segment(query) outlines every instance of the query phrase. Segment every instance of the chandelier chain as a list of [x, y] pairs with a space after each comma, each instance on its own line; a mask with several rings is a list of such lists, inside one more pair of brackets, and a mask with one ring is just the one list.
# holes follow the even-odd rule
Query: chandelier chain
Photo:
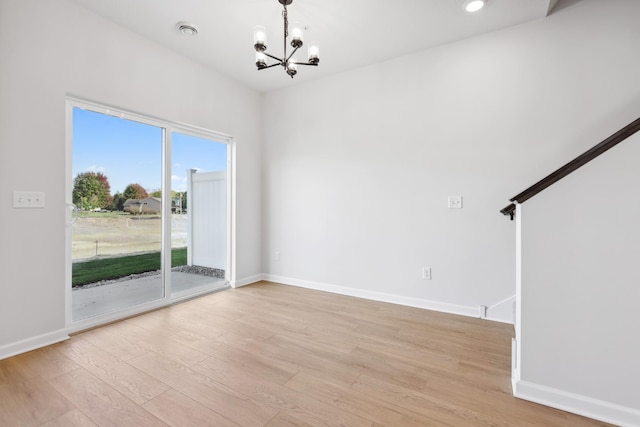
[[288, 36], [288, 15], [287, 8], [286, 4], [284, 5], [283, 6], [284, 10], [283, 10], [282, 14], [284, 22], [284, 34], [285, 40]]

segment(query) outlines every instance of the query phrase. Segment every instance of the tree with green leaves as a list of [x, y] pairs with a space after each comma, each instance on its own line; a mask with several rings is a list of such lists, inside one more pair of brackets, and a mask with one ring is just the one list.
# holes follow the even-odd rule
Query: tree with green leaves
[[124, 191], [123, 194], [125, 201], [129, 199], [136, 199], [140, 200], [149, 197], [147, 192], [141, 185], [136, 183], [132, 183], [127, 186]]
[[96, 172], [96, 177], [101, 181], [104, 187], [107, 194], [107, 204], [101, 207], [106, 207], [112, 204], [113, 199], [111, 195], [110, 189], [110, 185], [108, 179], [105, 175], [100, 172], [98, 172], [97, 174]]
[[126, 199], [122, 193], [119, 192], [115, 192], [117, 193], [113, 196], [113, 200], [111, 204], [111, 210], [123, 211], [124, 209], [124, 204], [126, 200]]
[[85, 172], [77, 175], [74, 180], [74, 186], [72, 196], [73, 202], [79, 209], [86, 210], [92, 210], [106, 207], [111, 203], [110, 186], [107, 177], [100, 172]]

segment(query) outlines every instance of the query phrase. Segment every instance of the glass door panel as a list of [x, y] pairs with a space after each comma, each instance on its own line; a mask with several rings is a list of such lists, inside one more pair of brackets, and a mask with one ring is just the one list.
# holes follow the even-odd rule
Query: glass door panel
[[72, 322], [125, 309], [148, 302], [164, 298], [164, 288], [161, 271], [161, 255], [162, 203], [161, 199], [163, 128], [101, 113], [74, 107], [72, 114], [72, 148], [73, 202], [78, 210], [78, 219], [72, 227]]
[[174, 298], [221, 288], [226, 286], [227, 247], [227, 145], [213, 140], [177, 132], [173, 132], [171, 138], [171, 247], [172, 253], [171, 294]]

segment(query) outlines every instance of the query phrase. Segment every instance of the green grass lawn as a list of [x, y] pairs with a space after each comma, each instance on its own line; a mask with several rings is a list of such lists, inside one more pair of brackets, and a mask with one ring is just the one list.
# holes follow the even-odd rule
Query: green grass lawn
[[[111, 280], [121, 278], [133, 274], [138, 274], [146, 272], [159, 270], [161, 267], [160, 252], [154, 252], [145, 254], [99, 259], [74, 263], [72, 271], [72, 286], [74, 287], [97, 282], [103, 280]], [[172, 249], [171, 260], [172, 267], [179, 266], [187, 264], [187, 248]]]
[[127, 217], [131, 217], [132, 215], [130, 212], [116, 211], [98, 212], [90, 211], [79, 211], [78, 214], [80, 218], [108, 218]]

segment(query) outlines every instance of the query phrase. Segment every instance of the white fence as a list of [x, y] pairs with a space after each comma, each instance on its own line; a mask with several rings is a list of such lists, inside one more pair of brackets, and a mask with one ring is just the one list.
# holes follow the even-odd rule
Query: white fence
[[226, 172], [222, 171], [214, 172], [198, 173], [193, 169], [188, 172], [188, 190], [187, 209], [188, 225], [187, 248], [187, 264], [224, 270], [226, 257], [226, 203], [227, 197]]

